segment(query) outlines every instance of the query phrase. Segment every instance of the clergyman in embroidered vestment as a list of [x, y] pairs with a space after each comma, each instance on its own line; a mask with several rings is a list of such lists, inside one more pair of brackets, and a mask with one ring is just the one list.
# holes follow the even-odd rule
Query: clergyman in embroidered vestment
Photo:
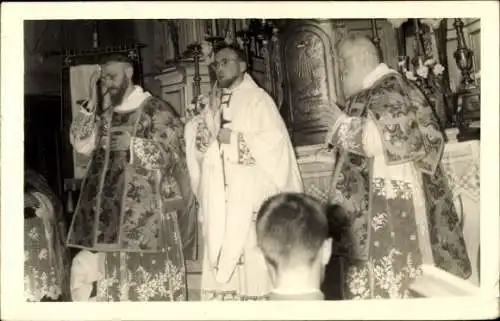
[[214, 65], [218, 84], [211, 94], [209, 106], [186, 124], [185, 132], [188, 167], [194, 190], [200, 204], [200, 217], [203, 221], [204, 251], [202, 279], [202, 300], [218, 299], [223, 300], [246, 300], [263, 298], [271, 289], [269, 276], [263, 256], [256, 243], [255, 228], [256, 214], [262, 202], [268, 197], [280, 192], [300, 192], [303, 188], [293, 148], [285, 125], [273, 100], [263, 89], [258, 86], [246, 71], [246, 64], [239, 50], [231, 47], [223, 47], [216, 52]]
[[344, 299], [396, 298], [408, 297], [410, 283], [421, 274], [422, 263], [435, 265], [462, 278], [467, 278], [471, 272], [471, 267], [449, 185], [440, 164], [445, 142], [444, 136], [428, 101], [416, 86], [397, 72], [380, 63], [377, 50], [373, 43], [365, 37], [353, 36], [342, 41], [338, 48], [343, 90], [348, 99], [345, 111], [334, 105], [325, 115], [331, 121], [331, 128], [326, 139], [326, 144], [334, 147], [338, 160], [334, 173], [332, 202], [342, 204], [348, 214], [350, 224], [344, 240], [333, 252], [346, 257]]
[[[93, 75], [91, 81], [90, 99], [84, 102], [71, 127], [70, 139], [77, 152], [91, 156], [67, 239], [68, 246], [81, 248], [82, 252], [75, 257], [72, 268], [72, 291], [74, 300], [88, 300], [92, 296], [90, 284], [94, 283], [94, 301], [177, 301], [186, 299], [186, 277], [182, 241], [186, 241], [179, 227], [179, 221], [191, 216], [191, 222], [181, 228], [195, 231], [190, 224], [196, 223], [196, 212], [195, 199], [190, 186], [185, 157], [182, 123], [171, 106], [132, 83], [133, 67], [127, 57], [111, 56], [102, 65], [102, 70]], [[99, 77], [103, 88], [102, 108], [96, 108], [99, 96], [96, 89]]]

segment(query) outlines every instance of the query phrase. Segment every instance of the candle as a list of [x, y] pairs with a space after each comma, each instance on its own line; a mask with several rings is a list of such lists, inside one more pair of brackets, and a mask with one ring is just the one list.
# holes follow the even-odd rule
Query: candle
[[212, 19], [212, 36], [215, 37], [217, 36], [217, 30], [216, 19]]
[[235, 37], [237, 29], [236, 24], [236, 23], [235, 19], [232, 19], [232, 33], [233, 37]]
[[195, 19], [193, 19], [194, 36], [194, 42], [197, 43], [198, 41], [198, 35], [199, 29], [197, 24], [197, 20]]

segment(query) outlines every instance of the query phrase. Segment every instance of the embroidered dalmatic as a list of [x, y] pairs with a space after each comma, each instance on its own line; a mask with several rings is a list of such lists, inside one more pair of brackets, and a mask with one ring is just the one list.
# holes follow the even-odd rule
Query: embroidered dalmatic
[[[201, 115], [195, 117], [186, 124], [185, 132], [188, 166], [193, 188], [200, 205], [200, 217], [202, 221], [204, 241], [204, 250], [202, 280], [202, 300], [245, 300], [265, 298], [271, 289], [271, 284], [263, 256], [257, 245], [255, 226], [256, 214], [265, 199], [279, 192], [302, 192], [302, 184], [296, 158], [284, 123], [273, 100], [263, 89], [259, 88], [249, 75], [245, 74], [243, 82], [233, 90], [224, 90], [218, 95], [213, 91], [210, 107], [204, 109]], [[232, 132], [230, 144], [220, 144], [215, 138], [221, 127], [230, 128]], [[199, 142], [204, 140], [210, 142], [206, 151], [199, 147]]]
[[70, 301], [69, 286], [69, 254], [64, 243], [64, 238], [67, 230], [63, 215], [63, 209], [61, 203], [44, 178], [30, 169], [26, 169], [24, 177], [25, 181], [24, 220], [24, 291], [25, 299], [30, 302], [47, 301]]
[[[179, 228], [179, 219], [186, 223], [181, 228], [194, 232], [193, 221], [196, 209], [194, 196], [191, 191], [185, 159], [182, 124], [171, 107], [165, 102], [153, 97], [137, 86], [121, 105], [109, 110], [99, 117], [82, 108], [71, 128], [71, 141], [78, 152], [92, 155], [81, 189], [79, 201], [71, 224], [67, 240], [68, 245], [101, 254], [105, 267], [98, 278], [96, 301], [170, 301], [186, 299], [186, 284], [181, 232]], [[118, 131], [128, 132], [132, 136], [129, 151], [113, 151], [109, 148], [112, 134]], [[72, 287], [74, 292], [79, 280], [88, 279], [85, 274], [97, 269], [85, 269], [86, 264], [80, 261], [89, 255], [75, 259], [73, 269], [75, 275]], [[185, 240], [192, 238], [191, 234]]]
[[344, 299], [403, 298], [410, 296], [409, 287], [412, 281], [420, 275], [422, 263], [433, 264], [462, 278], [467, 278], [472, 272], [459, 221], [454, 205], [452, 193], [440, 164], [445, 142], [437, 121], [424, 95], [411, 83], [382, 63], [364, 82], [365, 89], [350, 99], [344, 114], [337, 120], [328, 136], [327, 141], [338, 148], [338, 161], [334, 173], [332, 202], [342, 204], [349, 215], [350, 227], [334, 252], [344, 258]]

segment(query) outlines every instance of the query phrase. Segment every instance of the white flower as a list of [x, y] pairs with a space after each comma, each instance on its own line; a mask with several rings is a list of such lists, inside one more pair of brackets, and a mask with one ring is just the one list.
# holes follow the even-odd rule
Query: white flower
[[398, 62], [398, 67], [401, 68], [402, 71], [405, 72], [409, 69], [407, 69], [408, 63], [408, 57], [399, 57]]
[[372, 218], [372, 228], [376, 231], [384, 227], [385, 224], [387, 223], [388, 219], [387, 213], [377, 213], [377, 215]]
[[437, 63], [438, 64], [434, 65], [433, 69], [433, 73], [436, 75], [441, 75], [443, 73], [444, 69], [444, 68], [441, 64]]
[[428, 67], [426, 66], [422, 66], [418, 67], [416, 72], [418, 76], [419, 76], [425, 79], [427, 78], [429, 71]]
[[244, 48], [244, 43], [242, 38], [241, 37], [237, 37], [236, 39], [237, 43], [241, 50], [242, 49]]
[[209, 97], [208, 97], [204, 95], [200, 95], [199, 97], [198, 95], [198, 100], [201, 104], [206, 105], [210, 104], [209, 103]]
[[34, 240], [38, 240], [39, 238], [39, 234], [36, 228], [37, 227], [33, 227], [30, 231], [29, 233], [29, 237]]
[[421, 23], [426, 24], [431, 27], [431, 28], [436, 29], [438, 28], [442, 19], [443, 18], [440, 18], [436, 19], [421, 19]]
[[474, 79], [480, 79], [481, 77], [480, 71], [477, 72], [473, 74]]
[[414, 76], [413, 72], [409, 71], [406, 71], [405, 74], [406, 78], [413, 81], [417, 80], [418, 79]]
[[435, 59], [431, 58], [432, 59], [428, 59], [424, 62], [424, 66], [428, 66], [433, 65], [436, 63]]
[[399, 28], [402, 24], [408, 20], [407, 18], [403, 19], [387, 19], [392, 25], [395, 28]]
[[207, 41], [203, 41], [201, 44], [201, 50], [204, 57], [209, 57], [211, 54], [213, 50], [212, 45], [211, 43]]
[[38, 257], [39, 260], [47, 259], [48, 255], [48, 250], [45, 248], [44, 248], [40, 250]]

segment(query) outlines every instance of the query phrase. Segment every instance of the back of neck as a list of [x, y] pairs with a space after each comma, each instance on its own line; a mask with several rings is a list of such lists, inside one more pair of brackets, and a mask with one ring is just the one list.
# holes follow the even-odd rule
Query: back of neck
[[281, 271], [277, 276], [275, 291], [285, 293], [307, 293], [311, 292], [320, 291], [320, 285], [321, 279], [320, 272], [312, 267], [305, 268], [298, 268], [291, 270]]

